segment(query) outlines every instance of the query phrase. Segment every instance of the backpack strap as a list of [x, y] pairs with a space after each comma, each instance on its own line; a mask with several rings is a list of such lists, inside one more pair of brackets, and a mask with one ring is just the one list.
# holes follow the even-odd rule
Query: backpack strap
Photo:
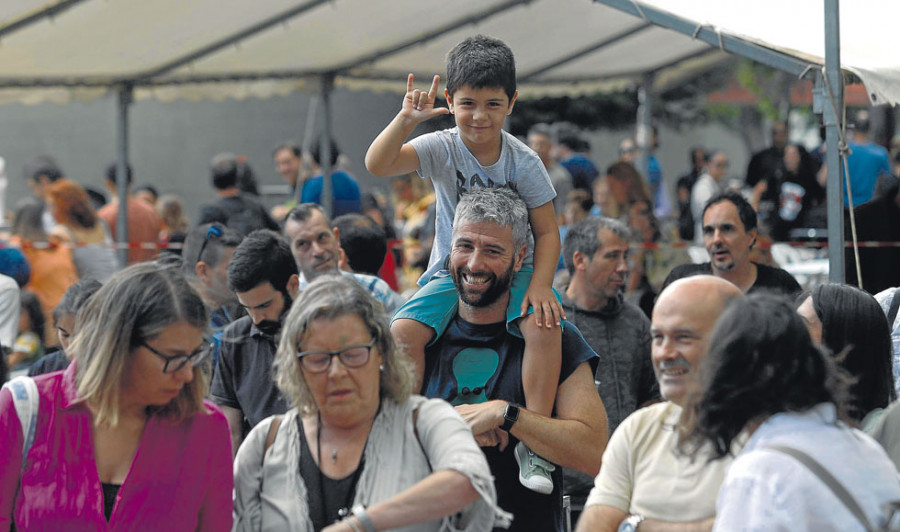
[[900, 311], [900, 292], [900, 288], [894, 290], [892, 297], [891, 304], [887, 316], [889, 329], [893, 330], [895, 321], [899, 311]]
[[33, 378], [26, 376], [19, 376], [4, 384], [3, 388], [9, 389], [13, 399], [14, 406], [22, 428], [23, 439], [22, 460], [22, 469], [24, 470], [27, 455], [34, 441], [39, 405], [39, 394]]
[[863, 526], [868, 531], [878, 530], [872, 526], [865, 513], [856, 500], [842, 484], [818, 462], [807, 454], [797, 449], [791, 447], [778, 445], [764, 447], [790, 456], [802, 464], [825, 484]]

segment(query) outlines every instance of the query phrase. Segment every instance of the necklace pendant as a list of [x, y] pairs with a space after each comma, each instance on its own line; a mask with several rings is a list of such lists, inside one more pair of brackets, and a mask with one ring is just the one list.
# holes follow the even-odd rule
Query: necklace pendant
[[338, 454], [338, 450], [337, 449], [333, 449], [332, 451], [331, 458], [332, 463], [336, 463], [337, 458]]

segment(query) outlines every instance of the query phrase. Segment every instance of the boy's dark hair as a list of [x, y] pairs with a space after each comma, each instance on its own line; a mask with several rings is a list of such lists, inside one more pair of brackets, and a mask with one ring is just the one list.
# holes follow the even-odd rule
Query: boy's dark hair
[[[105, 173], [106, 180], [114, 185], [117, 185], [117, 162], [113, 161], [106, 166]], [[131, 185], [133, 176], [132, 167], [128, 164], [126, 164], [126, 184]]]
[[468, 38], [456, 45], [447, 55], [447, 78], [446, 89], [451, 98], [460, 87], [468, 86], [474, 89], [491, 88], [502, 88], [511, 101], [516, 92], [516, 74], [514, 57], [510, 48], [500, 40], [482, 35], [478, 35]]
[[[338, 159], [340, 152], [339, 148], [334, 140], [335, 139], [330, 139], [330, 165], [333, 172]], [[316, 163], [321, 166], [322, 164], [320, 155], [322, 154], [323, 144], [320, 138], [311, 148], [310, 154]]]
[[244, 238], [240, 245], [236, 248], [232, 259], [228, 267], [228, 279], [229, 289], [235, 292], [246, 292], [268, 281], [279, 292], [286, 293], [288, 281], [292, 275], [298, 275], [297, 266], [288, 244], [278, 233], [265, 229], [254, 231]]
[[53, 311], [53, 319], [56, 324], [63, 315], [75, 315], [90, 298], [96, 292], [101, 288], [102, 284], [97, 279], [84, 279], [76, 282], [69, 287]]
[[49, 182], [54, 182], [63, 177], [63, 173], [59, 166], [54, 158], [48, 155], [38, 155], [24, 166], [23, 175], [26, 180], [36, 181], [42, 176], [46, 177]]
[[218, 190], [225, 190], [237, 186], [238, 178], [238, 165], [237, 158], [233, 153], [224, 152], [216, 155], [210, 160], [210, 173], [213, 186]]
[[369, 217], [356, 213], [348, 213], [335, 218], [332, 225], [339, 229], [340, 244], [346, 255], [350, 266], [355, 272], [378, 276], [378, 272], [383, 264], [387, 250], [387, 241], [384, 229]]

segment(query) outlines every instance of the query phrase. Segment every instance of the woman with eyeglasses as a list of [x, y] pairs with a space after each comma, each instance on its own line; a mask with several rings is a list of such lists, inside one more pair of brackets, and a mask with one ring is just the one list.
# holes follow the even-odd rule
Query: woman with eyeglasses
[[224, 414], [203, 399], [207, 391], [206, 377], [199, 367], [209, 352], [203, 338], [208, 315], [201, 300], [176, 271], [145, 263], [118, 272], [93, 296], [76, 320], [77, 333], [68, 347], [74, 360], [66, 370], [33, 378], [38, 404], [36, 415], [29, 416], [21, 400], [35, 396], [24, 382], [0, 392], [0, 530], [9, 530], [12, 523], [19, 532], [34, 530], [96, 531], [153, 530], [180, 531], [223, 531], [231, 529], [230, 503], [232, 492], [230, 437]]
[[495, 492], [489, 468], [467, 425], [448, 403], [411, 394], [414, 383], [412, 362], [395, 347], [383, 309], [355, 280], [341, 276], [324, 276], [311, 283], [293, 305], [285, 322], [275, 361], [276, 383], [294, 405], [287, 414], [266, 419], [252, 430], [237, 453], [235, 464], [234, 531], [281, 530], [367, 532], [400, 528], [407, 531], [467, 530], [472, 531], [491, 530], [494, 524], [509, 517], [495, 506]]

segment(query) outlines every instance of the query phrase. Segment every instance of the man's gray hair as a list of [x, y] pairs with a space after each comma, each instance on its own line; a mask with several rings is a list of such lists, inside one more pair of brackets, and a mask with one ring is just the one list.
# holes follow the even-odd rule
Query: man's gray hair
[[453, 224], [454, 232], [459, 225], [464, 222], [473, 223], [492, 222], [512, 229], [514, 243], [517, 249], [527, 243], [528, 227], [528, 209], [524, 201], [510, 188], [496, 188], [480, 187], [471, 190], [463, 195], [458, 202]]
[[599, 229], [607, 229], [620, 238], [629, 243], [632, 238], [632, 232], [626, 224], [619, 220], [607, 217], [588, 217], [572, 225], [567, 232], [563, 245], [563, 255], [566, 266], [570, 274], [574, 274], [574, 252], [580, 252], [592, 258], [600, 245], [598, 235]]

